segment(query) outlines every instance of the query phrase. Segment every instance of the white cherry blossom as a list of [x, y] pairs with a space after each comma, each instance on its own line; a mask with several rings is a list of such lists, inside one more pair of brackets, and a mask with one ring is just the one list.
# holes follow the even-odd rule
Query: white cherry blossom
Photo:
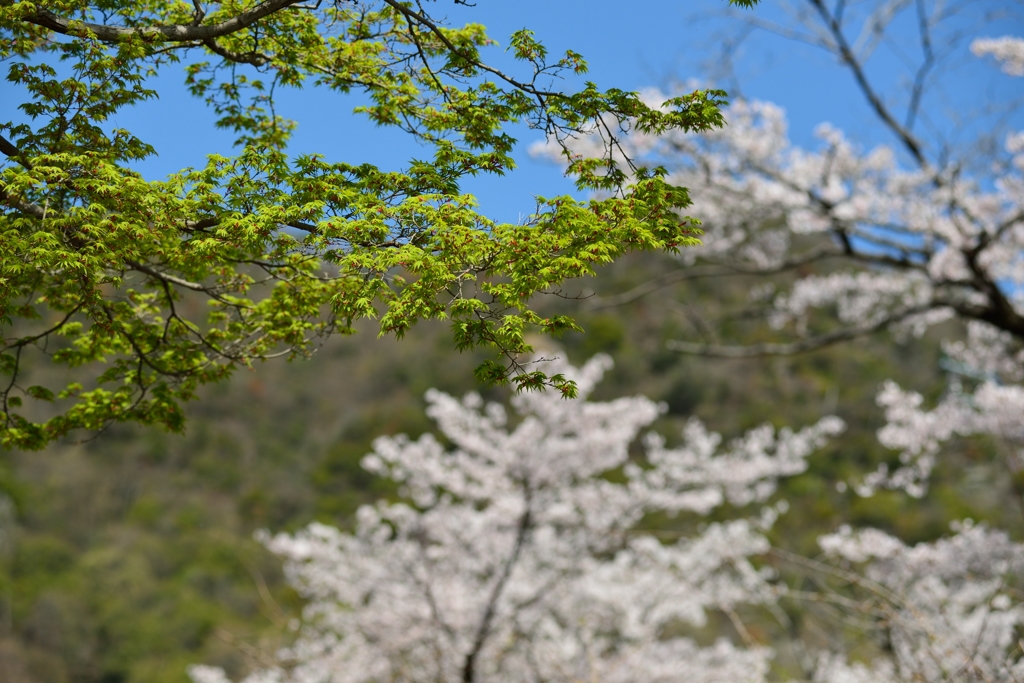
[[1008, 74], [1016, 76], [1024, 76], [1024, 41], [1020, 37], [1004, 36], [1000, 38], [981, 38], [974, 40], [971, 44], [971, 51], [977, 56], [991, 55], [1001, 64], [1004, 71]]
[[[659, 405], [642, 396], [598, 403], [584, 400], [610, 361], [598, 356], [581, 369], [557, 368], [576, 378], [582, 398], [566, 402], [552, 392], [519, 395], [512, 400], [515, 417], [471, 394], [460, 401], [436, 390], [428, 393], [428, 412], [452, 447], [428, 434], [415, 441], [401, 436], [379, 438], [363, 463], [367, 469], [401, 483], [407, 500], [361, 507], [353, 534], [316, 523], [297, 533], [259, 536], [269, 548], [284, 558], [288, 580], [308, 601], [296, 645], [281, 654], [281, 668], [257, 673], [246, 682], [277, 680], [301, 683], [396, 681], [658, 681], [755, 682], [765, 680], [772, 652], [768, 647], [739, 647], [726, 639], [702, 648], [690, 639], [662, 635], [675, 623], [705, 624], [708, 612], [773, 601], [773, 572], [750, 561], [769, 547], [762, 533], [778, 512], [710, 524], [696, 534], [668, 542], [643, 529], [648, 513], [708, 512], [727, 501], [738, 506], [767, 501], [780, 477], [804, 471], [807, 457], [844, 426], [834, 417], [797, 432], [762, 427], [727, 445], [696, 421], [688, 423], [681, 447], [669, 448], [659, 436], [645, 437], [646, 457], [631, 460], [628, 447], [660, 413]], [[218, 683], [222, 672], [202, 666], [191, 671], [196, 683]]]
[[966, 523], [954, 525], [955, 535], [933, 543], [910, 546], [878, 530], [845, 528], [818, 540], [826, 554], [864, 568], [861, 573], [845, 568], [844, 574], [864, 597], [863, 613], [875, 616], [881, 625], [893, 656], [875, 661], [870, 666], [860, 663], [850, 664], [839, 652], [821, 656], [815, 678], [819, 683], [858, 683], [862, 681], [918, 681], [929, 683], [952, 681], [1024, 681], [1024, 662], [1020, 658], [1015, 628], [1024, 623], [1024, 610], [1017, 597], [1017, 586], [1011, 583], [1024, 572], [1024, 545], [1011, 542], [1005, 533]]

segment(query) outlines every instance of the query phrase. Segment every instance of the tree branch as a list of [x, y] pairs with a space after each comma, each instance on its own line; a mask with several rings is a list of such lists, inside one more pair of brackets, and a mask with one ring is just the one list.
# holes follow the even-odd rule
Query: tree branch
[[502, 573], [492, 590], [487, 603], [483, 617], [475, 635], [472, 648], [466, 656], [462, 677], [463, 683], [475, 683], [475, 665], [476, 659], [483, 647], [490, 632], [492, 622], [497, 609], [497, 603], [501, 595], [522, 550], [532, 527], [532, 492], [529, 482], [523, 481], [525, 509], [518, 523], [516, 537], [513, 549], [503, 568]]
[[840, 58], [849, 66], [859, 87], [874, 110], [883, 121], [896, 135], [923, 169], [930, 170], [931, 166], [924, 154], [919, 141], [904, 126], [897, 122], [869, 81], [860, 63], [854, 54], [838, 21], [829, 11], [822, 0], [808, 0], [818, 11], [836, 43]]
[[0, 188], [0, 200], [9, 206], [35, 218], [42, 219], [46, 217], [46, 208], [37, 204], [23, 201], [12, 196], [2, 188]]
[[408, 19], [414, 19], [419, 23], [426, 27], [454, 54], [472, 63], [479, 68], [493, 74], [516, 88], [535, 95], [557, 97], [558, 93], [539, 90], [530, 84], [520, 82], [505, 73], [478, 60], [467, 56], [445, 36], [438, 26], [427, 17], [401, 4], [395, 0], [384, 0], [385, 3], [393, 7]]
[[922, 306], [908, 310], [874, 323], [867, 323], [839, 329], [831, 332], [790, 343], [770, 343], [747, 345], [708, 345], [668, 339], [665, 348], [687, 354], [721, 358], [754, 358], [792, 355], [825, 347], [836, 343], [879, 332], [892, 324], [918, 313], [935, 308], [935, 306]]
[[37, 9], [35, 13], [26, 16], [23, 20], [65, 35], [71, 34], [81, 27], [91, 32], [102, 42], [119, 42], [134, 36], [157, 37], [176, 42], [191, 41], [206, 41], [242, 30], [256, 22], [282, 9], [297, 4], [301, 0], [265, 0], [252, 8], [218, 24], [208, 25], [164, 25], [131, 27], [127, 26], [114, 26], [66, 19], [46, 9]]
[[653, 280], [644, 283], [624, 293], [608, 297], [593, 297], [590, 308], [597, 310], [615, 307], [631, 303], [654, 292], [682, 281], [707, 277], [718, 277], [748, 274], [753, 275], [766, 275], [775, 274], [810, 264], [824, 258], [845, 256], [846, 254], [838, 252], [830, 245], [815, 248], [796, 258], [788, 260], [779, 265], [764, 269], [748, 268], [738, 264], [716, 263], [709, 264], [727, 270], [691, 269], [682, 269], [673, 271]]
[[216, 54], [229, 61], [233, 62], [250, 64], [257, 67], [261, 67], [273, 60], [270, 56], [256, 52], [242, 53], [237, 52], [224, 48], [211, 38], [203, 40], [202, 44]]
[[12, 143], [2, 135], [0, 135], [0, 150], [4, 155], [17, 161], [27, 169], [31, 169], [32, 166], [23, 153]]

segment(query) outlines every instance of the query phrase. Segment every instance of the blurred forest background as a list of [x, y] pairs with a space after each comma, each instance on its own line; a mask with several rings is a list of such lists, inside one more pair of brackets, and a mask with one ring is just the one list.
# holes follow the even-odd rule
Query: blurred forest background
[[[401, 341], [379, 337], [369, 322], [355, 336], [333, 339], [308, 362], [269, 362], [202, 391], [188, 409], [187, 430], [182, 436], [136, 425], [119, 425], [82, 443], [66, 442], [40, 452], [0, 451], [0, 683], [186, 683], [186, 666], [200, 662], [222, 667], [233, 677], [274, 663], [272, 653], [288, 639], [303, 602], [285, 582], [280, 561], [252, 538], [255, 530], [295, 531], [315, 520], [348, 529], [360, 504], [401, 495], [393, 483], [368, 475], [359, 465], [375, 436], [402, 433], [415, 437], [433, 428], [424, 411], [424, 393], [431, 387], [456, 395], [478, 390], [490, 401], [508, 401], [508, 391], [478, 386], [472, 372], [484, 356], [453, 352], [450, 332], [443, 323], [418, 325]], [[913, 388], [934, 403], [950, 385], [940, 341], [966, 338], [961, 322], [949, 320], [917, 339], [878, 334], [794, 356], [728, 360], [683, 355], [665, 347], [670, 339], [708, 340], [709, 335], [741, 343], [776, 341], [762, 323], [765, 304], [750, 298], [751, 289], [773, 279], [779, 292], [801, 276], [842, 271], [852, 265], [839, 258], [770, 277], [686, 278], [624, 303], [634, 288], [680, 270], [680, 261], [669, 254], [633, 254], [602, 270], [592, 279], [570, 283], [544, 303], [546, 311], [571, 314], [586, 331], [537, 345], [578, 365], [597, 353], [608, 353], [616, 364], [593, 395], [597, 401], [640, 393], [665, 404], [667, 410], [654, 427], [672, 446], [692, 415], [728, 440], [763, 422], [798, 429], [832, 413], [846, 421], [847, 432], [810, 458], [807, 472], [782, 479], [776, 496], [790, 505], [769, 534], [773, 546], [812, 557], [819, 553], [815, 538], [844, 524], [877, 527], [910, 543], [934, 540], [948, 533], [951, 521], [969, 518], [1006, 530], [1015, 541], [1024, 540], [1024, 471], [1010, 472], [1001, 442], [985, 437], [955, 439], [945, 447], [923, 499], [887, 490], [862, 498], [848, 486], [885, 463], [896, 467], [898, 454], [881, 446], [875, 436], [885, 417], [874, 401], [885, 379]], [[840, 80], [763, 79], [757, 72], [749, 79], [783, 98], [788, 87], [814, 91], [800, 96], [820, 108], [843, 109], [844, 103], [824, 90]], [[709, 518], [650, 519], [670, 534], [688, 531]], [[795, 115], [819, 121], [817, 109], [794, 107], [794, 139], [810, 135]], [[707, 640], [732, 628], [725, 618], [710, 623]], [[577, 16], [575, 3], [558, 3], [551, 11]], [[711, 520], [736, 516], [727, 504], [710, 516]], [[549, 31], [565, 31], [560, 16], [548, 19]], [[794, 618], [793, 629], [813, 628], [813, 621]], [[503, 3], [507, 11], [520, 21], [518, 3]], [[767, 60], [751, 59], [756, 72]], [[337, 126], [334, 108], [326, 125]], [[59, 371], [37, 366], [36, 374]], [[720, 321], [709, 331], [704, 320]], [[857, 124], [872, 129], [870, 117]]]
[[[452, 352], [444, 325], [420, 325], [405, 340], [379, 339], [369, 324], [359, 335], [330, 342], [311, 362], [268, 363], [207, 390], [190, 406], [187, 433], [178, 436], [136, 426], [119, 426], [85, 443], [67, 443], [40, 453], [0, 453], [0, 554], [0, 670], [6, 683], [72, 683], [185, 682], [188, 663], [213, 663], [236, 675], [263, 664], [289, 634], [287, 623], [298, 616], [302, 603], [284, 582], [280, 561], [251, 539], [255, 529], [295, 530], [315, 520], [346, 528], [359, 504], [398, 494], [391, 484], [362, 472], [359, 462], [377, 435], [403, 433], [416, 436], [432, 427], [424, 414], [423, 393], [432, 386], [457, 395], [478, 389], [471, 371], [480, 358]], [[784, 480], [779, 495], [791, 504], [772, 532], [774, 545], [814, 556], [816, 536], [845, 523], [882, 528], [914, 543], [947, 534], [950, 521], [970, 517], [1022, 536], [1021, 480], [1009, 476], [991, 441], [971, 438], [948, 450], [922, 501], [894, 491], [863, 499], [842, 485], [896, 458], [874, 438], [883, 418], [874, 401], [880, 382], [887, 377], [939, 395], [946, 384], [938, 339], [958, 337], [956, 328], [907, 342], [876, 336], [793, 357], [739, 360], [694, 359], [665, 349], [665, 340], [699, 334], [702, 317], [745, 308], [753, 281], [740, 278], [691, 280], [621, 306], [614, 297], [679, 266], [669, 255], [638, 254], [607, 268], [594, 280], [570, 283], [563, 291], [582, 298], [550, 298], [549, 307], [575, 314], [587, 332], [561, 338], [557, 351], [578, 364], [600, 351], [612, 355], [616, 367], [599, 387], [596, 400], [640, 393], [664, 402], [668, 409], [656, 427], [673, 444], [689, 416], [698, 416], [727, 439], [764, 422], [798, 428], [834, 412], [848, 423], [847, 433], [813, 457], [807, 473]], [[728, 318], [729, 337], [759, 341], [742, 314]], [[488, 400], [507, 400], [507, 391], [484, 390]], [[662, 520], [666, 530], [695, 520]]]

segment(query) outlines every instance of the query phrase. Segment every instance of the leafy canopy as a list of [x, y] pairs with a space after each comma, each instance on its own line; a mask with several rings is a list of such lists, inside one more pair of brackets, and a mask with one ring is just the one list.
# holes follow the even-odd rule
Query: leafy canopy
[[[46, 3], [0, 2], [0, 56], [7, 64], [7, 81], [26, 93], [21, 120], [0, 123], [0, 357], [3, 446], [37, 449], [75, 429], [101, 429], [116, 421], [135, 421], [182, 429], [182, 404], [197, 389], [259, 359], [308, 355], [326, 335], [351, 332], [357, 319], [379, 317], [381, 333], [401, 335], [419, 319], [450, 319], [455, 348], [489, 347], [497, 355], [477, 369], [480, 380], [531, 389], [547, 385], [574, 396], [572, 381], [527, 368], [517, 360], [531, 350], [524, 336], [530, 329], [554, 334], [577, 327], [570, 318], [540, 316], [530, 299], [631, 249], [672, 249], [697, 243], [697, 221], [680, 217], [688, 192], [665, 182], [662, 170], [638, 171], [617, 149], [618, 134], [630, 127], [653, 135], [673, 130], [702, 131], [721, 125], [722, 91], [698, 91], [651, 108], [630, 92], [598, 89], [592, 82], [576, 93], [553, 92], [544, 85], [561, 72], [585, 73], [587, 63], [574, 51], [554, 60], [528, 30], [515, 32], [508, 47], [526, 75], [512, 76], [483, 62], [481, 49], [493, 44], [481, 26], [448, 27], [431, 18], [419, 3], [275, 0], [210, 3], [58, 0]], [[287, 143], [296, 123], [274, 115], [272, 96], [277, 85], [364, 92], [368, 103], [358, 109], [379, 125], [399, 127], [422, 142], [432, 157], [411, 160], [401, 173], [314, 156], [288, 156]], [[158, 95], [150, 85], [158, 66], [183, 62], [190, 91], [218, 114], [218, 125], [237, 133], [237, 157], [209, 156], [203, 168], [188, 168], [156, 182], [143, 179], [131, 165], [155, 153], [151, 144], [109, 123], [117, 111]], [[605, 156], [587, 160], [565, 152], [578, 188], [603, 191], [604, 199], [579, 202], [567, 196], [539, 199], [536, 210], [522, 225], [499, 224], [476, 212], [474, 198], [460, 192], [460, 179], [512, 169], [514, 140], [504, 127], [522, 121], [560, 142], [595, 129], [605, 136]], [[54, 365], [80, 369], [69, 372], [29, 372]], [[41, 351], [44, 364], [28, 360]]]

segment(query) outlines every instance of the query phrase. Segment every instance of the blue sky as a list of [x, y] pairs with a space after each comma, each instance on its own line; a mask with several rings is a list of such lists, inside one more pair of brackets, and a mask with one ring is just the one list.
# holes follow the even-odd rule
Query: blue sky
[[[602, 86], [633, 90], [714, 75], [723, 37], [736, 37], [744, 23], [725, 16], [726, 0], [634, 0], [630, 2], [603, 0], [480, 0], [471, 8], [443, 0], [424, 4], [436, 16], [447, 16], [452, 23], [482, 22], [501, 46], [484, 55], [492, 62], [516, 69], [503, 50], [512, 31], [526, 27], [534, 31], [554, 55], [568, 49], [582, 53], [592, 68], [586, 78]], [[755, 30], [742, 42], [734, 63], [743, 95], [773, 101], [788, 110], [791, 137], [799, 144], [814, 145], [812, 129], [826, 120], [868, 145], [892, 141], [877, 124], [851, 77], [822, 50]], [[369, 162], [397, 170], [408, 157], [428, 155], [400, 131], [377, 128], [352, 112], [358, 98], [310, 88], [278, 91], [277, 112], [300, 122], [291, 147], [294, 153], [320, 153], [332, 161]], [[201, 166], [209, 153], [231, 154], [233, 134], [213, 128], [214, 115], [185, 91], [182, 66], [170, 66], [161, 73], [155, 86], [161, 97], [123, 111], [111, 124], [129, 129], [155, 146], [159, 154], [138, 166], [148, 178], [158, 178], [187, 166]], [[972, 140], [975, 133], [993, 125], [991, 117], [968, 129], [952, 120], [1023, 94], [1024, 79], [1012, 79], [966, 53], [966, 40], [950, 62], [925, 109], [937, 132], [953, 140]], [[517, 130], [522, 144], [516, 156], [520, 167], [504, 178], [471, 179], [462, 188], [476, 195], [486, 213], [497, 220], [513, 221], [533, 208], [532, 195], [550, 196], [574, 191], [570, 182], [550, 163], [530, 159], [525, 150], [539, 134], [524, 127]], [[880, 48], [868, 64], [869, 73], [884, 85], [883, 92], [895, 101], [906, 97], [904, 60], [919, 56], [912, 13], [899, 24], [893, 42]], [[963, 19], [952, 25], [970, 32], [983, 10], [1004, 12], [982, 35], [1024, 35], [1024, 7], [1008, 0], [969, 4]], [[780, 0], [763, 0], [759, 7], [744, 11], [747, 17], [771, 22], [784, 17]], [[2, 97], [0, 120], [19, 118], [14, 108], [18, 97]], [[1002, 123], [1024, 129], [1024, 118], [1019, 109]], [[0, 87], [14, 95], [9, 83]]]

